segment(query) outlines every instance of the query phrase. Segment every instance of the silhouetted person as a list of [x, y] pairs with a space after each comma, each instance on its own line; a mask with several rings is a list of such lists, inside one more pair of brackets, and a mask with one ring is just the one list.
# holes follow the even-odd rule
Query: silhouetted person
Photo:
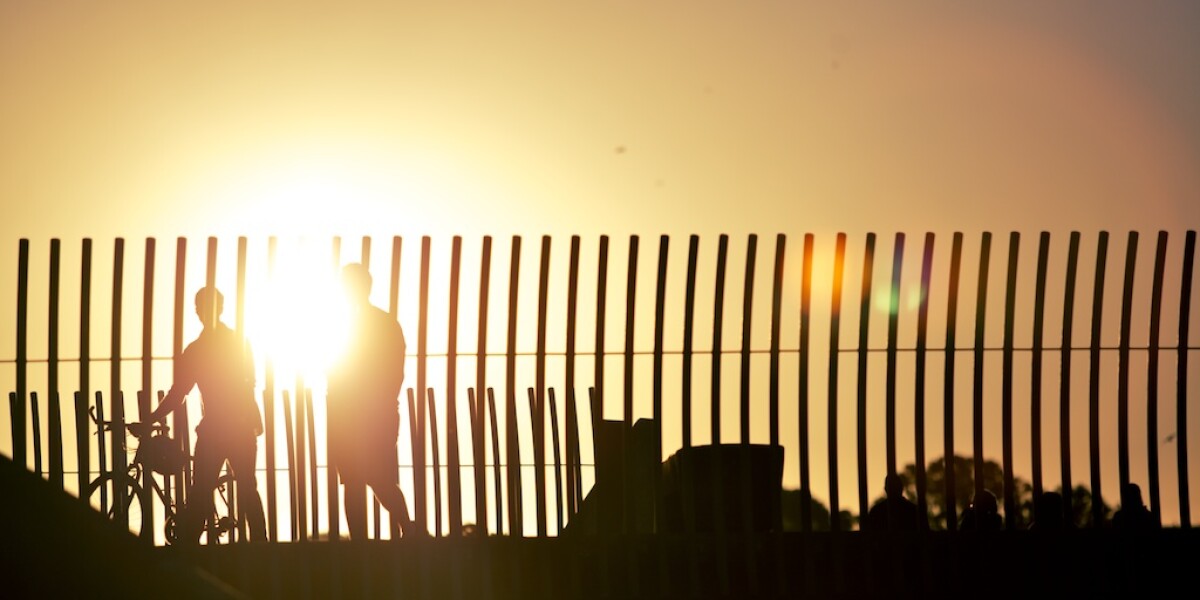
[[331, 370], [328, 379], [329, 457], [345, 488], [345, 512], [351, 539], [366, 539], [366, 489], [368, 485], [404, 534], [422, 534], [409, 516], [406, 501], [398, 483], [397, 441], [399, 430], [399, 396], [404, 377], [405, 341], [401, 327], [392, 316], [368, 303], [372, 278], [363, 265], [355, 263], [343, 268], [342, 279], [351, 308], [350, 333], [345, 351]]
[[1056, 492], [1046, 492], [1035, 498], [1033, 509], [1034, 513], [1033, 520], [1029, 527], [1030, 530], [1039, 531], [1061, 531], [1067, 529], [1064, 501], [1062, 495]]
[[255, 383], [254, 362], [249, 344], [237, 333], [219, 320], [223, 307], [223, 296], [216, 288], [204, 287], [195, 294], [195, 310], [203, 326], [202, 332], [174, 362], [174, 380], [171, 389], [147, 420], [155, 423], [184, 404], [186, 394], [195, 386], [200, 388], [203, 416], [197, 427], [193, 464], [193, 483], [188, 495], [188, 506], [179, 514], [176, 529], [179, 541], [196, 543], [204, 528], [204, 521], [214, 515], [213, 494], [222, 467], [228, 461], [237, 485], [237, 499], [252, 541], [266, 541], [267, 537], [262, 502], [258, 492], [256, 476], [257, 438], [262, 432], [262, 418], [254, 395]]
[[1157, 529], [1159, 525], [1152, 514], [1143, 503], [1140, 487], [1136, 484], [1128, 483], [1121, 486], [1121, 507], [1115, 514], [1112, 521], [1113, 527], [1117, 529], [1134, 530], [1146, 530]]
[[900, 475], [892, 473], [886, 477], [884, 486], [886, 497], [874, 505], [867, 514], [867, 531], [915, 531], [918, 527], [918, 511], [916, 505], [904, 497], [904, 481]]
[[981, 494], [972, 499], [971, 505], [964, 511], [959, 526], [960, 531], [1000, 531], [1004, 523], [998, 513], [998, 505], [996, 497], [993, 493], [984, 489]]

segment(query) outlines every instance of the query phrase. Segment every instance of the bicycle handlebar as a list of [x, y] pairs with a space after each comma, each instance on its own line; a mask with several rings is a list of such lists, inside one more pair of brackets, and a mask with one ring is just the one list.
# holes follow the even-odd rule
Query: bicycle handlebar
[[[139, 439], [143, 437], [148, 433], [150, 434], [169, 435], [169, 426], [165, 423], [160, 422], [147, 424], [140, 422], [129, 422], [124, 425], [127, 434]], [[89, 414], [92, 420], [98, 427], [96, 434], [98, 435], [102, 432], [111, 431], [113, 427], [116, 423], [111, 420], [100, 420], [97, 415], [95, 407], [89, 407]]]

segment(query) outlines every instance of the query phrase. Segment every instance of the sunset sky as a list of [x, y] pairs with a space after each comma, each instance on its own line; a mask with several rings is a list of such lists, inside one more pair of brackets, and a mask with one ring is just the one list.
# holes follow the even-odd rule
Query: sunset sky
[[489, 232], [678, 233], [801, 231], [1165, 228], [1200, 223], [1200, 39], [1200, 8], [1189, 2], [917, 3], [855, 2], [609, 2], [587, 6], [523, 1], [494, 6], [404, 2], [290, 3], [16, 2], [0, 6], [0, 188], [5, 210], [0, 238], [233, 233]]
[[[406, 235], [407, 261], [416, 256], [418, 235], [434, 235], [437, 260], [445, 262], [450, 234], [466, 236], [465, 261], [477, 270], [480, 235], [497, 235], [493, 295], [502, 299], [509, 235], [527, 235], [523, 278], [536, 277], [536, 235], [555, 235], [555, 269], [562, 272], [568, 235], [584, 235], [585, 261], [594, 261], [596, 235], [614, 235], [613, 293], [623, 291], [624, 252], [629, 234], [643, 234], [641, 304], [652, 303], [652, 267], [659, 234], [671, 234], [674, 276], [689, 233], [703, 234], [703, 254], [710, 262], [718, 232], [733, 235], [731, 290], [738, 288], [745, 234], [760, 233], [758, 303], [767, 302], [774, 234], [789, 234], [789, 277], [796, 277], [803, 233], [814, 232], [824, 253], [839, 230], [852, 234], [852, 261], [860, 261], [862, 233], [879, 231], [881, 255], [889, 252], [893, 232], [908, 232], [912, 265], [922, 232], [967, 232], [969, 264], [981, 230], [996, 231], [998, 261], [1009, 230], [1025, 232], [1022, 269], [1033, 259], [1037, 232], [1083, 231], [1089, 249], [1098, 230], [1113, 231], [1110, 290], [1117, 280], [1126, 231], [1142, 231], [1142, 262], [1152, 259], [1152, 234], [1200, 227], [1200, 4], [1185, 1], [959, 2], [644, 2], [569, 3], [521, 0], [496, 5], [419, 2], [13, 2], [0, 3], [0, 360], [13, 358], [17, 239], [30, 238], [41, 259], [50, 238], [62, 238], [71, 257], [85, 236], [110, 253], [112, 237], [129, 237], [134, 275], [143, 237], [158, 237], [163, 270], [170, 266], [175, 236], [191, 237], [189, 290], [200, 276], [203, 236], [247, 236], [261, 259], [264, 236], [346, 237], [345, 255], [356, 257], [358, 235], [377, 235], [375, 262], [386, 265], [390, 235]], [[401, 323], [412, 329], [415, 299], [402, 301]], [[160, 271], [160, 303], [170, 298], [169, 271]], [[221, 275], [228, 284], [230, 246], [225, 244]], [[770, 304], [756, 312], [756, 331], [765, 326]], [[728, 344], [737, 345], [738, 322], [728, 322]], [[169, 332], [169, 310], [159, 308], [155, 318]], [[11, 363], [2, 364], [0, 384], [11, 381]], [[503, 351], [503, 322], [491, 337]], [[725, 310], [740, 311], [740, 288]], [[1176, 272], [1181, 235], [1171, 243]], [[170, 339], [162, 338], [155, 348], [169, 355]], [[852, 489], [841, 492], [844, 507], [854, 502]], [[406, 261], [407, 289], [417, 275]]]

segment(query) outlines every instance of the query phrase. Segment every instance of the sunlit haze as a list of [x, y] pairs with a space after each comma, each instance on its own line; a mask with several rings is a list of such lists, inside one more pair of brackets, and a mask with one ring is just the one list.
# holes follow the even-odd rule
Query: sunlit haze
[[[244, 328], [263, 378], [269, 361], [282, 391], [299, 378], [320, 392], [326, 368], [344, 343], [345, 305], [337, 273], [346, 262], [367, 261], [376, 280], [370, 301], [386, 311], [393, 299], [413, 357], [419, 319], [421, 236], [430, 236], [428, 386], [445, 402], [450, 240], [463, 236], [458, 351], [472, 354], [484, 334], [491, 373], [504, 373], [505, 307], [513, 235], [522, 235], [518, 391], [532, 385], [539, 236], [553, 235], [549, 352], [563, 353], [569, 236], [581, 235], [580, 348], [593, 343], [598, 237], [612, 236], [608, 353], [620, 353], [629, 235], [642, 235], [638, 315], [652, 315], [658, 235], [671, 235], [666, 349], [680, 349], [683, 266], [688, 234], [701, 234], [699, 323], [710, 327], [716, 235], [731, 234], [730, 266], [745, 263], [747, 233], [761, 235], [753, 336], [756, 350], [770, 337], [770, 258], [776, 233], [787, 234], [784, 348], [797, 345], [802, 235], [815, 233], [814, 311], [827, 315], [834, 235], [851, 235], [845, 297], [857, 294], [864, 234], [876, 231], [885, 250], [897, 231], [909, 234], [907, 266], [896, 299], [877, 292], [870, 342], [879, 347], [893, 302], [901, 316], [901, 346], [912, 346], [920, 291], [918, 242], [927, 230], [940, 234], [931, 305], [945, 311], [948, 234], [966, 233], [965, 257], [978, 257], [980, 233], [995, 231], [992, 272], [998, 283], [1008, 231], [1024, 233], [1017, 346], [1027, 346], [1037, 233], [1053, 232], [1051, 294], [1059, 303], [1067, 232], [1084, 232], [1083, 266], [1093, 264], [1097, 232], [1113, 232], [1109, 272], [1117, 274], [1128, 230], [1142, 231], [1143, 262], [1159, 229], [1173, 233], [1168, 273], [1177, 273], [1183, 231], [1200, 225], [1200, 3], [1183, 1], [953, 2], [664, 1], [453, 3], [426, 2], [14, 1], [0, 6], [0, 391], [13, 390], [18, 239], [31, 239], [34, 298], [47, 290], [46, 250], [52, 237], [63, 240], [63, 356], [77, 356], [80, 240], [95, 240], [94, 387], [106, 387], [113, 238], [126, 239], [125, 326], [139, 325], [146, 237], [157, 239], [152, 315], [155, 388], [169, 387], [173, 347], [198, 335], [190, 298], [205, 282], [207, 237], [220, 241], [214, 283], [230, 298], [237, 296], [237, 238], [247, 238], [245, 308], [240, 317], [228, 301], [224, 322]], [[483, 235], [494, 240], [489, 330], [480, 333], [476, 321]], [[187, 238], [182, 340], [173, 339], [174, 270], [178, 237]], [[731, 267], [725, 350], [740, 342], [741, 272]], [[1120, 276], [1110, 276], [1103, 343], [1115, 346]], [[649, 417], [649, 356], [638, 356], [636, 414]], [[1003, 284], [992, 283], [987, 344], [999, 346]], [[989, 387], [988, 456], [999, 454], [996, 393]], [[462, 406], [477, 363], [465, 355], [456, 381]], [[1166, 520], [1178, 519], [1175, 479], [1164, 479]], [[142, 356], [141, 338], [131, 329], [117, 349], [126, 358]], [[852, 505], [854, 461], [845, 458], [841, 505]], [[1087, 461], [1086, 427], [1078, 412], [1074, 461]], [[679, 416], [667, 416], [664, 446], [679, 447]], [[638, 317], [637, 350], [652, 347], [649, 317]], [[783, 413], [785, 443], [798, 440], [795, 407]], [[795, 399], [797, 359], [792, 352], [782, 393]], [[1137, 306], [1144, 314], [1150, 268], [1139, 267]], [[41, 329], [49, 318], [45, 303], [35, 299], [29, 321]], [[30, 357], [46, 357], [47, 337], [41, 332], [29, 339]], [[912, 461], [912, 416], [906, 417], [901, 460]], [[799, 485], [795, 453], [786, 456], [785, 487]], [[725, 398], [737, 398], [737, 364], [729, 360]], [[766, 361], [755, 355], [755, 393], [766, 387]], [[880, 249], [875, 281], [886, 281], [891, 254]], [[878, 491], [883, 460], [872, 454], [872, 499]], [[873, 362], [871, 400], [878, 409], [880, 362]], [[844, 346], [852, 344], [858, 316], [846, 314]], [[603, 407], [608, 418], [622, 417], [615, 392]], [[48, 379], [41, 363], [30, 368], [34, 388]], [[822, 463], [813, 473], [823, 498], [828, 480]], [[403, 237], [403, 258], [392, 265], [394, 236]], [[1134, 326], [1135, 343], [1147, 344], [1144, 318]], [[1030, 460], [1025, 444], [1016, 453], [1023, 477]], [[846, 421], [842, 442], [850, 457], [854, 432]], [[133, 390], [139, 366], [130, 361], [125, 385]], [[1087, 326], [1076, 322], [1076, 345], [1087, 344]], [[1178, 303], [1178, 277], [1172, 274], [1167, 297]], [[608, 389], [619, 390], [621, 369], [613, 366]], [[667, 397], [678, 403], [678, 377], [667, 384]], [[594, 358], [581, 355], [579, 372], [591, 374]], [[767, 429], [756, 403], [754, 436]], [[1145, 413], [1133, 425], [1144, 448]], [[973, 285], [976, 266], [966, 265], [963, 286]], [[827, 409], [814, 403], [812, 422], [821, 423]], [[962, 330], [973, 316], [964, 292]], [[401, 463], [412, 457], [402, 428]], [[560, 356], [550, 358], [554, 378], [564, 367]], [[1103, 460], [1113, 464], [1116, 450], [1107, 443]], [[708, 409], [693, 424], [707, 432]], [[971, 431], [965, 410], [954, 426]], [[852, 373], [839, 382], [853, 397]], [[1138, 453], [1133, 478], [1146, 476]], [[404, 387], [417, 387], [412, 363]]]

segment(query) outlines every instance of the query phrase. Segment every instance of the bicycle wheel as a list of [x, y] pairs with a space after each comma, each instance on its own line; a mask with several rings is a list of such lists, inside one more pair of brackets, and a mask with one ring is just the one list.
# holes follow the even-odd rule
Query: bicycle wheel
[[119, 521], [123, 518], [126, 526], [135, 534], [140, 534], [143, 507], [147, 505], [145, 489], [132, 477], [126, 473], [108, 473], [92, 481], [86, 491], [86, 496], [93, 507], [102, 511], [109, 520]]

